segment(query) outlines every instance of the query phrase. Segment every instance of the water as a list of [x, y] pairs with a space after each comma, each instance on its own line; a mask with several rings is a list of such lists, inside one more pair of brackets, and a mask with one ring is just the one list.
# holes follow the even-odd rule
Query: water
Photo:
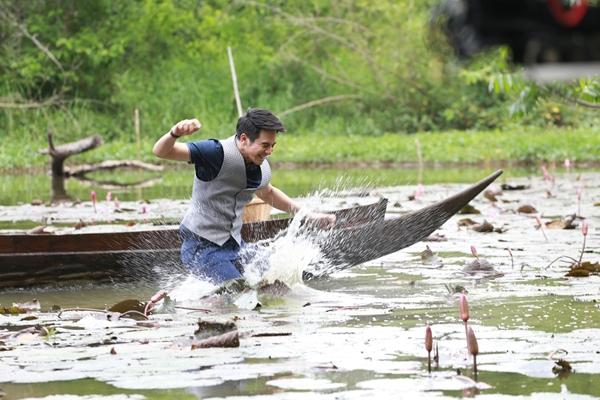
[[[294, 285], [286, 296], [260, 295], [263, 307], [258, 311], [238, 309], [228, 304], [211, 304], [212, 313], [178, 310], [176, 314], [156, 314], [152, 318], [160, 327], [142, 327], [134, 321], [60, 321], [55, 313], [36, 313], [36, 321], [24, 321], [19, 317], [0, 316], [0, 325], [12, 330], [37, 323], [55, 325], [58, 333], [48, 339], [30, 337], [0, 345], [13, 349], [0, 352], [0, 387], [10, 398], [41, 397], [53, 394], [143, 396], [147, 398], [246, 398], [288, 399], [302, 398], [331, 399], [398, 398], [399, 393], [409, 398], [451, 398], [475, 396], [487, 399], [533, 398], [554, 399], [587, 399], [600, 397], [600, 277], [565, 278], [566, 266], [559, 263], [545, 268], [555, 257], [565, 254], [578, 259], [582, 243], [581, 230], [545, 230], [547, 241], [532, 216], [514, 212], [521, 203], [535, 205], [544, 222], [579, 211], [591, 225], [583, 260], [600, 261], [600, 207], [594, 206], [600, 197], [599, 174], [561, 175], [553, 186], [539, 178], [507, 178], [508, 182], [530, 184], [528, 191], [504, 192], [496, 206], [481, 196], [471, 203], [483, 214], [455, 216], [438, 231], [447, 241], [422, 243], [351, 269], [335, 272], [330, 278], [298, 283], [298, 272], [319, 255], [313, 247], [295, 234], [264, 245], [271, 253], [272, 273]], [[174, 276], [153, 286], [128, 284], [0, 292], [0, 304], [39, 298], [45, 311], [52, 305], [104, 307], [126, 298], [147, 299], [163, 284], [181, 304], [200, 307], [199, 295], [213, 288], [183, 276]], [[198, 318], [234, 319], [241, 334], [239, 348], [190, 350], [190, 339]], [[390, 199], [389, 214], [405, 213], [423, 207], [460, 190], [464, 185], [426, 185], [422, 197], [410, 202], [407, 197], [415, 191], [415, 185], [371, 190], [370, 197], [382, 195]], [[458, 295], [449, 293], [445, 285], [466, 287], [470, 304], [470, 323], [477, 336], [480, 351], [477, 384], [465, 349], [464, 326], [458, 315]], [[424, 344], [425, 325], [430, 324], [440, 352], [440, 366], [429, 375]], [[476, 246], [479, 256], [504, 275], [491, 278], [483, 273], [467, 274], [464, 269], [472, 260], [470, 245]], [[480, 233], [457, 225], [464, 216], [507, 229], [504, 233]], [[558, 351], [575, 369], [569, 374], [554, 374], [550, 354]], [[339, 206], [370, 198], [342, 195], [321, 199], [326, 205]], [[421, 254], [427, 244], [443, 264], [424, 263]], [[260, 333], [290, 333], [286, 336], [254, 336]], [[584, 188], [580, 206], [577, 201], [577, 189]]]

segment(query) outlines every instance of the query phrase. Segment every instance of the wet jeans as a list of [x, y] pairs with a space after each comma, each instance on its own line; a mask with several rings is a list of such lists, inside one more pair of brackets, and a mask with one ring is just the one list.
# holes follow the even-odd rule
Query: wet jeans
[[221, 246], [218, 245], [199, 236], [182, 225], [180, 227], [180, 235], [182, 239], [181, 256], [181, 260], [185, 267], [198, 277], [202, 279], [208, 280], [215, 284], [219, 285], [228, 280], [241, 278], [244, 270], [244, 266], [254, 261], [255, 258], [259, 257], [261, 252], [256, 245], [246, 243], [242, 241], [241, 247], [232, 237]]

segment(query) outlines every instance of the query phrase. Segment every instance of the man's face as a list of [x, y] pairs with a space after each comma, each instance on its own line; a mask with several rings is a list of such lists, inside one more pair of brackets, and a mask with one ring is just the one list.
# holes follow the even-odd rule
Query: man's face
[[261, 165], [266, 158], [272, 154], [276, 141], [277, 132], [265, 130], [261, 130], [259, 136], [252, 143], [248, 136], [244, 133], [241, 134], [239, 139], [240, 145], [240, 150], [245, 161], [250, 162], [256, 165]]

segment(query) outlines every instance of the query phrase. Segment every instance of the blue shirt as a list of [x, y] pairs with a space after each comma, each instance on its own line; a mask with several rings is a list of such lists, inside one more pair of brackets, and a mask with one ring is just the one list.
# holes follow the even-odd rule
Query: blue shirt
[[[187, 145], [190, 152], [190, 160], [195, 166], [196, 177], [200, 180], [207, 182], [216, 178], [222, 166], [224, 157], [223, 147], [219, 141], [215, 139], [209, 139], [195, 142], [188, 142]], [[262, 178], [261, 170], [260, 166], [251, 163], [246, 165], [247, 188], [255, 188], [260, 185]]]

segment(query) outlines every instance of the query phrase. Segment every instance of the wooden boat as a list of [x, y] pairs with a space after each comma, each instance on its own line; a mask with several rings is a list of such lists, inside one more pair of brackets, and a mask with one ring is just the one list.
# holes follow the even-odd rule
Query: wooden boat
[[[177, 227], [171, 226], [137, 231], [98, 233], [74, 233], [55, 235], [0, 234], [0, 288], [52, 284], [65, 281], [114, 279], [120, 277], [134, 276], [138, 279], [153, 275], [154, 266], [159, 265], [169, 268], [180, 268], [179, 254], [180, 242]], [[324, 256], [324, 261], [313, 265], [306, 275], [308, 277], [324, 275], [334, 270], [346, 268], [381, 257], [409, 246], [428, 237], [502, 174], [501, 169], [479, 182], [448, 198], [435, 204], [396, 218], [384, 219], [387, 200], [383, 199], [374, 204], [336, 211], [337, 221], [333, 229], [318, 242]], [[287, 218], [244, 224], [242, 230], [242, 237], [249, 242], [271, 238], [288, 227], [292, 219]]]
[[[20, 233], [0, 234], [0, 287], [16, 287], [35, 286], [75, 280], [92, 280], [97, 281], [119, 277], [135, 276], [140, 277], [148, 276], [154, 266], [158, 265], [176, 268], [180, 266], [179, 255], [181, 244], [178, 226], [147, 226], [140, 229], [133, 227], [124, 231], [107, 231], [91, 233], [73, 232], [61, 234], [34, 234]], [[334, 211], [337, 219], [335, 229], [342, 229], [372, 221], [383, 221], [387, 204], [386, 198], [373, 204]], [[289, 226], [293, 218], [282, 218], [243, 224], [241, 234], [246, 243], [271, 238]]]

